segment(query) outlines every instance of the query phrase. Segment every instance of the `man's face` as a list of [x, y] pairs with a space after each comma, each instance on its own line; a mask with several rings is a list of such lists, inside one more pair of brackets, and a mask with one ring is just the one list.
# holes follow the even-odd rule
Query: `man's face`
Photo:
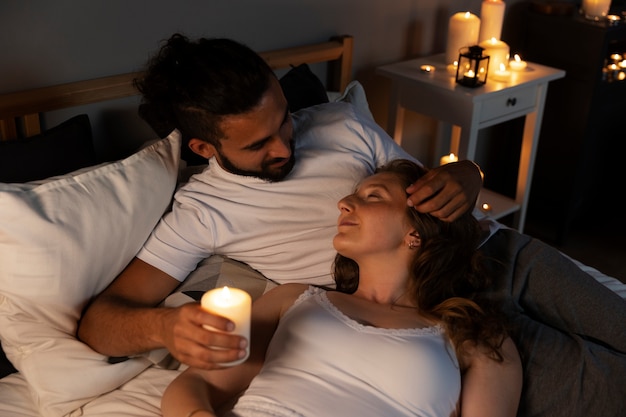
[[295, 163], [292, 120], [288, 109], [288, 105], [278, 81], [272, 77], [270, 87], [255, 108], [245, 114], [226, 116], [219, 125], [224, 135], [220, 142], [221, 146], [215, 155], [218, 162], [224, 169], [235, 174], [256, 177], [271, 181], [280, 181], [291, 171]]

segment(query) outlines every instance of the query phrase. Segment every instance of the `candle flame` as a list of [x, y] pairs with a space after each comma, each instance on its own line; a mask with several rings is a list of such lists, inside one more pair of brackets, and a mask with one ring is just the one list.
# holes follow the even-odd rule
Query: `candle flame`
[[467, 11], [464, 16], [466, 19], [469, 19], [471, 15], [472, 14], [468, 11]]
[[500, 71], [505, 71], [506, 69], [506, 65], [504, 63], [500, 63], [499, 66]]
[[521, 62], [521, 58], [520, 55], [516, 54], [514, 56], [514, 60], [517, 62]]
[[230, 301], [232, 297], [229, 288], [226, 286], [224, 286], [221, 291], [220, 294], [220, 298], [225, 301]]

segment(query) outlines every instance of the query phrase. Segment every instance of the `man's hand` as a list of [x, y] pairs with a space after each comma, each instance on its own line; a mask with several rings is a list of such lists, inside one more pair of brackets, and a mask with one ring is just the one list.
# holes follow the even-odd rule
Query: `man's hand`
[[[234, 323], [228, 319], [214, 315], [203, 310], [198, 303], [191, 303], [169, 310], [168, 319], [162, 322], [165, 346], [176, 359], [183, 363], [196, 368], [209, 370], [219, 368], [220, 364], [234, 361], [243, 358], [246, 353], [247, 340], [239, 335], [227, 334], [234, 329]], [[206, 329], [205, 325], [214, 329]]]
[[476, 164], [468, 160], [464, 160], [447, 164], [433, 169], [405, 190], [409, 195], [407, 204], [420, 212], [430, 214], [445, 221], [453, 221], [467, 211], [473, 209], [482, 185], [482, 176], [480, 170]]

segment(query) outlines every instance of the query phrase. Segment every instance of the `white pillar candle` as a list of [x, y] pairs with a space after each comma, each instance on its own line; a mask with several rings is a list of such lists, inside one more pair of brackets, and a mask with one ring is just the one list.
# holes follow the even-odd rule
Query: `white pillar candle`
[[449, 23], [446, 53], [446, 64], [450, 65], [451, 64], [458, 60], [460, 49], [469, 46], [478, 44], [478, 37], [480, 26], [480, 19], [475, 15], [469, 12], [460, 12], [455, 14], [449, 19]]
[[453, 153], [448, 154], [450, 155], [445, 155], [440, 158], [440, 165], [444, 165], [449, 163], [458, 161], [458, 157]]
[[509, 47], [506, 43], [495, 38], [491, 38], [490, 40], [484, 41], [479, 44], [480, 46], [484, 48], [483, 55], [489, 56], [489, 63], [488, 76], [496, 71], [500, 70], [500, 64], [504, 64], [506, 68], [508, 64], [510, 53]]
[[584, 14], [587, 19], [596, 20], [607, 16], [611, 4], [611, 0], [582, 0], [582, 5], [581, 7]]
[[493, 38], [500, 39], [502, 30], [505, 10], [505, 3], [500, 0], [484, 0], [481, 5], [480, 20], [481, 22], [479, 34], [479, 42]]
[[[203, 309], [214, 314], [230, 319], [235, 325], [235, 329], [229, 334], [238, 334], [250, 340], [251, 302], [251, 298], [249, 294], [241, 289], [232, 288], [224, 287], [211, 290], [204, 293], [201, 299], [201, 305]], [[223, 366], [233, 366], [242, 363], [248, 358], [250, 344], [248, 344], [245, 357], [238, 360], [226, 363], [222, 363]], [[216, 330], [209, 326], [204, 326], [212, 330]]]

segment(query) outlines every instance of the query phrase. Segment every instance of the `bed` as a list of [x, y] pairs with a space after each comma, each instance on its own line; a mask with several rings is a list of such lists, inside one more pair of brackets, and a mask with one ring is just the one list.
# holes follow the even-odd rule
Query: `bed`
[[[170, 137], [156, 138], [121, 160], [104, 162], [97, 159], [92, 145], [89, 121], [81, 114], [51, 129], [41, 125], [42, 113], [136, 95], [133, 80], [139, 72], [119, 75], [0, 95], [0, 276], [0, 342], [12, 364], [5, 362], [0, 387], [0, 416], [159, 416], [160, 394], [181, 369], [164, 350], [122, 360], [101, 356], [74, 338], [81, 311], [91, 297], [101, 291], [133, 257], [169, 204], [176, 186], [194, 166], [181, 157], [180, 144]], [[280, 78], [292, 111], [325, 100], [346, 100], [368, 113], [367, 97], [359, 83], [351, 80], [353, 37], [343, 35], [324, 42], [260, 53], [274, 69], [287, 71]], [[179, 289], [164, 301], [166, 305], [175, 305], [192, 300], [205, 289], [225, 284], [239, 286], [257, 297], [274, 284], [243, 264], [215, 255], [203, 261]], [[585, 283], [586, 292], [566, 295], [575, 298], [593, 297], [592, 301], [609, 301], [618, 315], [601, 318], [623, 334], [626, 314], [626, 286], [615, 279], [581, 263], [563, 258], [560, 262]], [[554, 251], [523, 236], [507, 237], [506, 233], [493, 249], [508, 261], [501, 264], [512, 277], [532, 275], [526, 272], [540, 256], [554, 257]], [[587, 415], [595, 415], [597, 401], [601, 401], [624, 407], [626, 395], [622, 377], [614, 376], [626, 368], [626, 352], [598, 340], [598, 344], [610, 351], [612, 370], [605, 375], [614, 388], [608, 391], [608, 400], [581, 395], [586, 404], [578, 408]], [[549, 410], [567, 410], [566, 404], [534, 405], [542, 386], [534, 383], [546, 375], [526, 374], [526, 381], [533, 391], [523, 394], [529, 397], [519, 415], [558, 415]], [[320, 82], [303, 64], [326, 63], [328, 67], [323, 99], [317, 98]], [[559, 370], [550, 370], [549, 381], [559, 381]], [[25, 172], [25, 165], [37, 168], [34, 172]], [[529, 371], [533, 357], [526, 357]], [[26, 153], [26, 162], [19, 158]]]

